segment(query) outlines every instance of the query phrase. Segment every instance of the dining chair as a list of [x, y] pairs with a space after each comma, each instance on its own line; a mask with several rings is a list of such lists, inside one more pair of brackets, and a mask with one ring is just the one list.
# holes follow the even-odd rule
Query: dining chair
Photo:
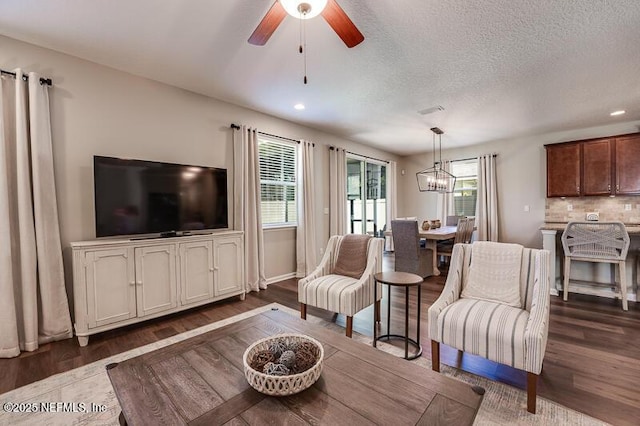
[[452, 215], [446, 217], [446, 221], [445, 225], [448, 226], [457, 226], [459, 220], [463, 218], [465, 218], [465, 216]]
[[395, 271], [412, 273], [425, 278], [433, 275], [433, 261], [434, 251], [421, 246], [417, 220], [392, 220], [392, 234], [395, 250]]
[[455, 236], [453, 240], [439, 242], [437, 246], [437, 255], [450, 258], [452, 254], [454, 244], [462, 243], [467, 244], [471, 243], [471, 239], [475, 222], [475, 218], [462, 218], [458, 220], [456, 232]]

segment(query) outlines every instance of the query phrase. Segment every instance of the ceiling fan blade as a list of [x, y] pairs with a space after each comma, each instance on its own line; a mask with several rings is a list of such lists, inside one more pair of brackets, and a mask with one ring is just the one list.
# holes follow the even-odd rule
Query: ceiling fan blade
[[278, 0], [276, 0], [247, 41], [251, 44], [259, 46], [265, 45], [271, 36], [285, 17], [287, 13]]
[[349, 48], [351, 48], [359, 44], [364, 40], [364, 36], [358, 29], [341, 7], [337, 4], [336, 0], [328, 0], [327, 5], [321, 14], [326, 21]]

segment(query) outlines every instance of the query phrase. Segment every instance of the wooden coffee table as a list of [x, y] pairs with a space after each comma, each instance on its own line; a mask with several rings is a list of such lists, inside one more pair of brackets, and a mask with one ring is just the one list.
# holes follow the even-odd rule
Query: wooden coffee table
[[[263, 313], [108, 367], [108, 374], [122, 409], [121, 421], [131, 425], [183, 424], [194, 425], [247, 424], [382, 424], [443, 424], [472, 425], [482, 399], [481, 390], [408, 362], [324, 328], [276, 310]], [[312, 387], [295, 395], [284, 397], [272, 397], [261, 394], [248, 385], [243, 374], [242, 354], [249, 345], [260, 338], [283, 332], [299, 332], [314, 337], [324, 345], [325, 355], [322, 376]]]

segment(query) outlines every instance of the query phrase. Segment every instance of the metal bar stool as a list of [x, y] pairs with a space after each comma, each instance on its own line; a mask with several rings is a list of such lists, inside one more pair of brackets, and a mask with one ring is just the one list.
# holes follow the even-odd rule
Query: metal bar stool
[[561, 238], [565, 255], [565, 265], [563, 286], [564, 294], [563, 299], [567, 302], [571, 260], [591, 262], [600, 262], [617, 264], [619, 268], [620, 291], [621, 295], [623, 310], [628, 311], [627, 294], [626, 266], [626, 258], [630, 243], [630, 239], [627, 230], [622, 222], [570, 222], [563, 233]]

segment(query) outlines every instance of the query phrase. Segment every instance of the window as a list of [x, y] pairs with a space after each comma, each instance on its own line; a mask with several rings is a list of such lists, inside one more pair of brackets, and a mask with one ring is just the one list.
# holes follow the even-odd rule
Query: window
[[477, 185], [478, 181], [477, 174], [477, 159], [469, 159], [471, 160], [451, 161], [451, 173], [456, 177], [456, 181], [453, 194], [454, 200], [454, 207], [455, 215], [460, 216], [475, 216], [477, 195]]
[[260, 136], [259, 141], [259, 159], [261, 194], [261, 206], [262, 222], [264, 227], [285, 226], [297, 226], [297, 215], [296, 158], [296, 144], [278, 141]]
[[386, 228], [387, 216], [386, 173], [388, 167], [385, 163], [350, 154], [347, 158], [347, 220], [349, 224], [347, 232], [358, 234], [366, 233], [377, 236]]

